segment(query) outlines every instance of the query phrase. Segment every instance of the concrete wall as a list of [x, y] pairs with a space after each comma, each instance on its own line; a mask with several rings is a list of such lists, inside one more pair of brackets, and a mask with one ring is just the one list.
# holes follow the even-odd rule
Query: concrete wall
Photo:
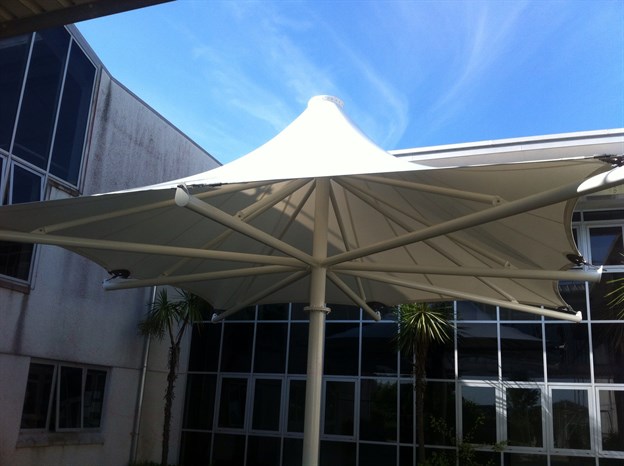
[[[20, 466], [25, 465], [127, 465], [130, 457], [134, 418], [143, 357], [145, 339], [138, 334], [137, 326], [144, 314], [151, 296], [151, 289], [104, 292], [100, 283], [109, 276], [103, 269], [83, 258], [55, 247], [39, 246], [29, 294], [0, 287], [0, 465]], [[83, 194], [105, 192], [151, 184], [200, 172], [218, 166], [216, 161], [102, 70], [98, 87], [83, 172]], [[75, 434], [46, 433], [34, 435], [20, 433], [20, 422], [29, 365], [32, 358], [109, 367], [102, 430], [93, 434]], [[159, 459], [167, 345], [152, 342], [145, 400], [139, 440], [139, 459]], [[171, 462], [176, 461], [181, 418], [176, 414], [172, 432]], [[184, 385], [181, 379], [176, 413], [181, 413]], [[69, 196], [64, 191], [53, 189], [52, 198]], [[183, 357], [183, 372], [187, 360]]]

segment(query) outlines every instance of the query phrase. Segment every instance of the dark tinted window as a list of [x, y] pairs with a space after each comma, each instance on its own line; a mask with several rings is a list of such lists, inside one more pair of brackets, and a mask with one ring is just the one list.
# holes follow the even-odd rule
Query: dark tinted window
[[462, 389], [462, 415], [463, 437], [464, 441], [472, 443], [487, 443], [492, 444], [496, 442], [496, 404], [495, 389], [492, 387], [468, 387], [464, 386]]
[[280, 410], [281, 400], [281, 380], [277, 379], [258, 379], [255, 381], [254, 402], [252, 427], [254, 430], [279, 431]]
[[247, 465], [262, 466], [274, 466], [280, 464], [280, 438], [276, 437], [268, 437], [248, 436], [247, 455]]
[[542, 426], [542, 416], [541, 393], [540, 389], [508, 388], [506, 392], [507, 416], [507, 436], [509, 445], [532, 447], [542, 447], [543, 443]]
[[503, 377], [509, 380], [526, 381], [539, 381], [544, 379], [543, 360], [542, 331], [541, 324], [502, 324], [500, 327], [501, 339], [501, 349], [502, 371]]
[[223, 378], [221, 386], [219, 413], [219, 426], [226, 428], [235, 428], [242, 429], [244, 426], [246, 407], [247, 387], [247, 380], [239, 378]]
[[211, 430], [213, 422], [216, 385], [216, 376], [205, 374], [188, 374], [187, 381], [184, 418], [184, 427], [190, 429], [202, 429]]
[[[34, 245], [30, 244], [0, 241], [0, 274], [14, 277], [23, 280], [27, 280], [29, 275]], [[35, 201], [39, 201], [41, 194], [41, 177], [34, 173], [18, 166], [14, 164], [10, 187], [11, 201], [14, 204]]]
[[624, 263], [624, 249], [622, 233], [622, 226], [615, 226], [613, 227], [594, 227], [589, 229], [590, 239], [590, 244], [592, 257], [591, 261], [593, 265], [619, 265]]
[[61, 101], [50, 171], [54, 175], [75, 185], [77, 184], [81, 164], [84, 140], [88, 119], [95, 72], [95, 68], [76, 44], [73, 43]]
[[381, 441], [392, 442], [396, 441], [397, 431], [397, 386], [395, 382], [380, 380], [362, 379], [360, 386], [360, 439], [376, 441]]
[[458, 362], [459, 376], [463, 378], [495, 378], [498, 374], [498, 360], [497, 329], [496, 324], [462, 324], [458, 325]]
[[249, 372], [251, 368], [251, 358], [254, 326], [250, 323], [225, 323], [223, 336], [222, 355], [221, 370], [225, 372]]
[[586, 390], [552, 389], [552, 413], [554, 448], [580, 449], [590, 449], [590, 437], [588, 395]]
[[362, 364], [361, 371], [362, 375], [397, 374], [397, 346], [395, 340], [397, 329], [397, 324], [375, 323], [364, 323], [362, 326]]
[[326, 323], [325, 353], [324, 364], [325, 366], [324, 373], [330, 375], [357, 375], [358, 371], [359, 331], [359, 324], [343, 323]]
[[259, 373], [285, 373], [287, 333], [287, 324], [275, 323], [258, 323], [256, 330], [256, 349], [254, 359], [254, 372]]
[[304, 427], [305, 398], [306, 390], [306, 380], [290, 380], [288, 403], [288, 411], [287, 432], [298, 432], [303, 433]]
[[21, 424], [21, 429], [42, 429], [46, 428], [47, 417], [50, 400], [54, 370], [54, 365], [31, 363], [29, 371], [23, 408]]
[[583, 323], [546, 324], [547, 377], [549, 381], [590, 382], [589, 354], [588, 327]]
[[206, 372], [217, 372], [218, 366], [219, 348], [220, 344], [222, 324], [202, 323], [204, 324], [197, 324], [193, 326], [191, 348], [189, 358], [189, 371]]
[[288, 372], [291, 374], [305, 374], [307, 370], [307, 358], [308, 336], [308, 329], [309, 325], [306, 323], [292, 323], [290, 327], [290, 335], [288, 361]]
[[71, 428], [80, 428], [81, 408], [82, 369], [73, 367], [61, 367], [59, 387], [59, 413], [58, 425], [60, 429]]
[[30, 34], [3, 39], [0, 43], [0, 83], [0, 148], [8, 151], [12, 137], [20, 94], [24, 78], [24, 74], [30, 42]]
[[602, 449], [606, 450], [624, 452], [624, 417], [620, 414], [624, 412], [624, 390], [600, 390], [599, 395], [600, 417], [602, 437]]
[[324, 433], [330, 435], [336, 435], [353, 436], [354, 432], [354, 412], [355, 384], [351, 382], [331, 381], [326, 381], [325, 408], [325, 414]]
[[616, 323], [593, 323], [591, 327], [592, 336], [594, 371], [595, 381], [602, 383], [624, 383], [624, 322], [618, 322]]
[[14, 149], [14, 153], [23, 159], [41, 168], [46, 169], [48, 161], [61, 85], [69, 42], [69, 35], [64, 28], [60, 28], [36, 32], [34, 46], [18, 123]]

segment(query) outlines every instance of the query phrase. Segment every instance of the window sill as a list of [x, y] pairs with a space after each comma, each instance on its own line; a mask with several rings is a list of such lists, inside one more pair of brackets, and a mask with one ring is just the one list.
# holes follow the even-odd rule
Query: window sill
[[0, 275], [0, 288], [4, 288], [23, 293], [24, 294], [30, 294], [30, 285], [27, 283], [22, 281], [12, 280], [9, 276]]
[[75, 445], [93, 445], [104, 444], [104, 438], [101, 433], [97, 432], [35, 432], [31, 433], [25, 432], [20, 432], [16, 446], [16, 448], [23, 448]]

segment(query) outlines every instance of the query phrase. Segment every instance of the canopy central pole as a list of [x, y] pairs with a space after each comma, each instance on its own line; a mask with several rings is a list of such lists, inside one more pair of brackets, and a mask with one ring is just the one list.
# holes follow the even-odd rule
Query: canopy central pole
[[[311, 269], [310, 292], [310, 304], [306, 309], [309, 313], [309, 332], [304, 430], [303, 453], [302, 466], [319, 466], [321, 402], [324, 350], [325, 320], [327, 313], [331, 310], [325, 305], [326, 291], [327, 267], [316, 265]], [[317, 265], [321, 263], [327, 258], [327, 249], [329, 202], [329, 186], [330, 180], [326, 178], [318, 178], [316, 182], [315, 209], [312, 255]]]

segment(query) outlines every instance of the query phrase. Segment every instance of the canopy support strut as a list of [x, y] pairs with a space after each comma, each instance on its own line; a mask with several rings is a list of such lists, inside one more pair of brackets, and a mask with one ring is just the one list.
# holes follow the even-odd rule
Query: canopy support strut
[[[304, 431], [302, 466], [319, 466], [321, 402], [324, 350], [325, 322], [326, 314], [331, 311], [326, 305], [326, 290], [327, 268], [319, 265], [315, 265], [311, 269], [310, 296], [310, 305], [305, 308], [309, 313], [309, 332]], [[330, 180], [326, 178], [318, 178], [316, 182], [315, 205], [315, 218], [312, 255], [317, 263], [320, 264], [327, 256], [327, 250]]]

